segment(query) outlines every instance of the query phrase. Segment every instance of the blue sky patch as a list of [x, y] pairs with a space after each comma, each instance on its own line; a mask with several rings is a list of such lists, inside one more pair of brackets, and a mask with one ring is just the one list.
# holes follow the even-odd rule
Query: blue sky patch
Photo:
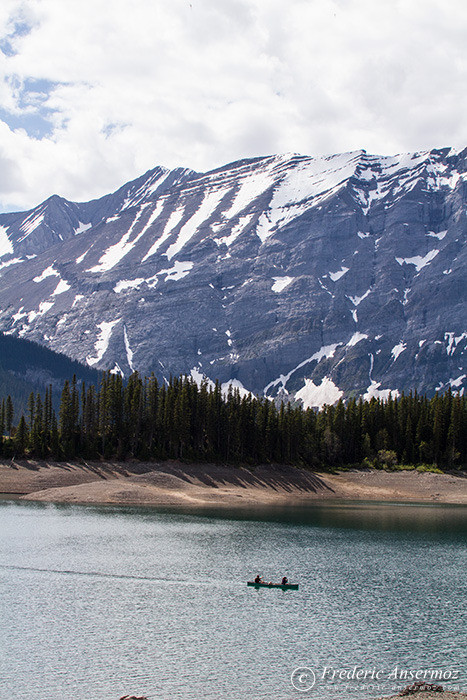
[[48, 98], [58, 83], [48, 80], [42, 79], [28, 78], [21, 82], [16, 76], [10, 76], [9, 81], [14, 88], [16, 99], [16, 110], [10, 110], [0, 107], [0, 119], [13, 130], [21, 128], [25, 130], [29, 136], [39, 139], [49, 136], [53, 133], [54, 125], [51, 117], [55, 112], [46, 105]]
[[16, 38], [25, 36], [29, 34], [33, 25], [23, 20], [18, 20], [13, 23], [12, 31], [8, 34], [0, 39], [0, 50], [5, 56], [10, 57], [17, 55], [17, 51], [14, 46]]

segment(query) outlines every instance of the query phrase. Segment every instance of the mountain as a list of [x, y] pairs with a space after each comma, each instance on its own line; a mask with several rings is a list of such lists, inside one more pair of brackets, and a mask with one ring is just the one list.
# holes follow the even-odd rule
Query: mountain
[[33, 340], [98, 369], [110, 368], [127, 376], [133, 370], [167, 377], [189, 372], [198, 381], [203, 375], [262, 395], [299, 398], [308, 407], [350, 396], [383, 396], [412, 389], [429, 395], [449, 387], [462, 392], [466, 385], [465, 352], [467, 344], [466, 303], [467, 152], [445, 148], [390, 157], [374, 156], [362, 151], [317, 158], [290, 154], [242, 160], [203, 174], [186, 169], [155, 168], [112, 194], [87, 203], [69, 202], [55, 195], [31, 211], [0, 215], [0, 329], [6, 333]]
[[21, 412], [27, 413], [27, 402], [30, 392], [39, 393], [43, 396], [45, 389], [51, 386], [53, 404], [58, 412], [61, 394], [65, 380], [70, 380], [75, 374], [79, 384], [84, 381], [88, 384], [98, 385], [100, 373], [90, 367], [84, 366], [62, 354], [52, 351], [45, 347], [33, 342], [0, 333], [0, 400], [11, 395], [15, 411], [15, 420], [19, 419]]

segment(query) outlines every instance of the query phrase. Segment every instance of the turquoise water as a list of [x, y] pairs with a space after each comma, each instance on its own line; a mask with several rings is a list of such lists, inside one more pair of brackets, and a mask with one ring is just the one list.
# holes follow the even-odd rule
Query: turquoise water
[[[60, 506], [1, 501], [0, 505], [0, 688], [6, 697], [40, 700], [116, 700], [126, 694], [146, 695], [151, 700], [260, 700], [304, 698], [356, 700], [390, 693], [410, 683], [393, 677], [401, 671], [444, 674], [443, 686], [467, 690], [467, 507], [422, 505], [330, 504], [303, 509], [264, 509], [251, 513], [206, 511], [203, 516], [135, 508]], [[244, 585], [258, 573], [275, 581], [283, 575], [300, 584], [299, 592], [249, 588]]]

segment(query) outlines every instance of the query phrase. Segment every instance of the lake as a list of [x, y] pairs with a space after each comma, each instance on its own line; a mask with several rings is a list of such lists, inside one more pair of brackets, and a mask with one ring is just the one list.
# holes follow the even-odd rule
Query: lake
[[[40, 700], [117, 700], [124, 694], [146, 695], [151, 700], [283, 700], [301, 698], [356, 700], [389, 694], [408, 685], [416, 672], [433, 677], [446, 688], [467, 689], [467, 506], [328, 503], [300, 509], [262, 509], [252, 512], [241, 511], [167, 512], [147, 508], [61, 506], [4, 500], [0, 502], [0, 686], [4, 696]], [[258, 572], [268, 580], [279, 580], [283, 575], [300, 584], [298, 592], [246, 587]]]

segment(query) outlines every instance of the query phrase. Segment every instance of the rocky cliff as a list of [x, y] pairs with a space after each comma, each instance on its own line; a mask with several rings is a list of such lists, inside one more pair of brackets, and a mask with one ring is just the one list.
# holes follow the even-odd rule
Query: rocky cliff
[[368, 397], [412, 390], [429, 394], [450, 387], [461, 392], [466, 385], [465, 352], [467, 345], [466, 301], [467, 153], [445, 149], [388, 157], [372, 156], [362, 151], [316, 158], [290, 154], [240, 161], [201, 175], [186, 169], [168, 170], [158, 167], [106, 197], [86, 203], [69, 202], [55, 195], [29, 212], [0, 214], [0, 330], [39, 342], [99, 369], [109, 368], [127, 375], [133, 370], [165, 376], [190, 372], [197, 381], [203, 376], [268, 396], [294, 396], [312, 407], [356, 394]]

